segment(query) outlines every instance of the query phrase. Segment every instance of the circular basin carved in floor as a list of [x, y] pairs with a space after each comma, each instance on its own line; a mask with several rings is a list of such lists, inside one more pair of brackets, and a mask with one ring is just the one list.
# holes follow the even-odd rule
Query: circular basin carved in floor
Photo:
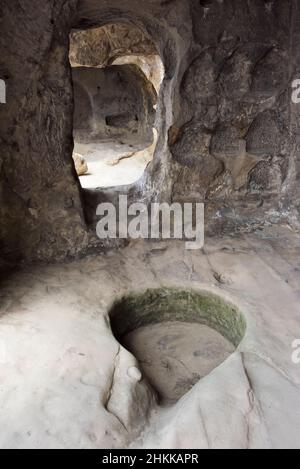
[[137, 358], [143, 375], [150, 383], [157, 393], [160, 402], [165, 403], [175, 402], [185, 394], [201, 379], [226, 360], [237, 348], [244, 336], [246, 329], [246, 322], [241, 312], [231, 304], [226, 302], [219, 297], [210, 293], [175, 289], [154, 289], [138, 294], [131, 294], [116, 302], [110, 312], [110, 318], [112, 330], [117, 340]]

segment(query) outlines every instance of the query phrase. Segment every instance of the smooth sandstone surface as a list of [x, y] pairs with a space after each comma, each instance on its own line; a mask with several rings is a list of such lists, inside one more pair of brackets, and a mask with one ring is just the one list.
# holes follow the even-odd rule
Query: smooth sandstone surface
[[[81, 50], [77, 50], [80, 64], [88, 48], [100, 43], [95, 29], [106, 26], [106, 48], [96, 47], [105, 63], [115, 60], [121, 54], [137, 54], [136, 46], [142, 41], [145, 55], [159, 53], [165, 72], [157, 106], [159, 113], [157, 121], [158, 143], [153, 159], [141, 178], [126, 189], [133, 202], [157, 200], [180, 202], [191, 201], [206, 202], [207, 233], [234, 233], [238, 231], [250, 231], [269, 223], [288, 223], [299, 227], [300, 190], [299, 107], [291, 101], [291, 82], [299, 77], [300, 67], [299, 31], [300, 11], [298, 3], [292, 0], [278, 0], [271, 2], [248, 0], [246, 9], [244, 0], [202, 2], [198, 0], [43, 0], [1, 2], [0, 35], [0, 79], [5, 79], [7, 90], [7, 103], [0, 106], [1, 149], [0, 162], [0, 267], [20, 262], [63, 260], [85, 254], [101, 244], [93, 235], [95, 226], [86, 223], [88, 209], [95, 213], [99, 200], [111, 201], [117, 192], [81, 190], [72, 159], [74, 94], [69, 54], [71, 33], [76, 44], [91, 34]], [[139, 35], [118, 27], [119, 23], [132, 25], [142, 31]]]
[[[76, 262], [47, 266], [27, 267], [5, 278], [1, 284], [0, 341], [0, 447], [5, 448], [112, 448], [136, 447], [143, 448], [300, 448], [300, 366], [292, 362], [292, 342], [300, 337], [300, 276], [300, 235], [287, 227], [277, 227], [242, 236], [208, 240], [203, 251], [195, 252], [186, 251], [182, 242], [155, 243], [138, 241], [119, 251], [97, 256], [92, 256]], [[201, 380], [174, 405], [163, 407], [157, 405], [152, 389], [137, 371], [141, 368], [135, 358], [116, 341], [109, 326], [108, 311], [116, 298], [133, 291], [142, 291], [148, 288], [177, 287], [214, 293], [236, 305], [243, 313], [247, 322], [246, 335], [237, 350], [224, 362]]]

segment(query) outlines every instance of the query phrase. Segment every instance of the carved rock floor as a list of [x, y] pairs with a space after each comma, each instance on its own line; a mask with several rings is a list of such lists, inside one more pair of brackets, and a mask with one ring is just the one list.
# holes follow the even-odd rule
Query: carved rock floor
[[[138, 241], [119, 251], [58, 265], [27, 267], [3, 279], [0, 293], [0, 448], [7, 448], [214, 448], [300, 448], [300, 366], [292, 362], [293, 341], [300, 338], [300, 236], [287, 227], [279, 227], [255, 233], [229, 238], [208, 240], [203, 251], [186, 251], [184, 242], [169, 242], [155, 243]], [[149, 288], [178, 287], [212, 292], [233, 303], [241, 310], [247, 321], [246, 335], [237, 350], [224, 362], [201, 380], [174, 405], [163, 407], [156, 404], [147, 386], [137, 388], [139, 366], [134, 357], [116, 342], [110, 329], [107, 314], [113, 301], [124, 294]]]

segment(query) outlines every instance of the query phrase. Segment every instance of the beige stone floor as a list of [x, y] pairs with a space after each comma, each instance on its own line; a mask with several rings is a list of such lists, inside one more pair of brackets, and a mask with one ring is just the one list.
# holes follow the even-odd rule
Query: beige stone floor
[[[300, 365], [292, 362], [293, 341], [300, 338], [300, 236], [287, 227], [279, 227], [234, 238], [207, 240], [203, 251], [186, 251], [183, 242], [154, 243], [141, 241], [131, 243], [127, 248], [104, 255], [93, 256], [67, 264], [27, 267], [7, 277], [2, 283], [0, 293], [0, 448], [117, 448], [121, 447], [156, 448], [300, 448]], [[108, 312], [112, 302], [123, 294], [162, 286], [175, 286], [213, 292], [234, 303], [244, 313], [247, 323], [246, 335], [239, 347], [229, 358], [200, 381], [174, 405], [164, 408], [157, 405], [149, 388], [136, 371], [139, 366], [134, 357], [117, 343], [110, 330]]]
[[143, 175], [149, 163], [152, 161], [156, 146], [158, 136], [157, 131], [153, 128], [154, 138], [153, 143], [149, 146], [139, 151], [136, 145], [131, 146], [115, 142], [107, 142], [103, 143], [82, 145], [78, 144], [75, 145], [75, 152], [81, 155], [85, 158], [88, 168], [88, 172], [84, 175], [79, 177], [81, 186], [85, 189], [106, 188], [124, 186], [132, 184], [138, 181]]
[[156, 394], [159, 405], [173, 405], [182, 397], [201, 379], [206, 376], [223, 362], [234, 352], [235, 348], [231, 342], [215, 330], [202, 324], [177, 321], [166, 321], [140, 327], [121, 338], [121, 344], [137, 358], [142, 375], [148, 380]]

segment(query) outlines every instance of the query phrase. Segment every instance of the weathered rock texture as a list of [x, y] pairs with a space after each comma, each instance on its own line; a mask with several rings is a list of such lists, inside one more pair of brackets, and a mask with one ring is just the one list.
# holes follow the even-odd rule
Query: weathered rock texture
[[29, 0], [0, 1], [0, 79], [6, 79], [8, 104], [0, 106], [1, 144], [0, 179], [0, 245], [2, 258], [13, 261], [20, 259], [59, 259], [84, 252], [97, 244], [86, 224], [86, 209], [93, 213], [99, 200], [113, 200], [117, 192], [101, 193], [81, 192], [72, 159], [72, 130], [73, 96], [69, 54], [69, 34], [71, 30], [81, 30], [119, 22], [136, 25], [153, 42], [164, 63], [165, 79], [160, 92], [158, 138], [156, 154], [142, 181], [128, 190], [132, 200], [190, 200], [205, 201], [207, 210], [207, 226], [209, 232], [246, 230], [271, 222], [285, 221], [296, 224], [299, 220], [300, 193], [299, 176], [300, 153], [295, 136], [299, 131], [299, 106], [292, 104], [290, 99], [291, 83], [299, 71], [299, 55], [298, 48], [300, 13], [298, 2], [291, 0], [264, 1], [258, 0], [188, 1], [132, 0]]
[[157, 101], [156, 91], [151, 83], [136, 65], [114, 65], [102, 69], [87, 67], [75, 67], [72, 72], [74, 87], [75, 110], [74, 115], [74, 136], [75, 142], [86, 144], [119, 139], [126, 143], [135, 143], [144, 142], [144, 146], [149, 146], [153, 139], [153, 129], [156, 113], [154, 107]]
[[113, 63], [114, 60], [120, 57], [131, 55], [140, 55], [149, 56], [157, 54], [156, 48], [150, 37], [145, 35], [142, 30], [131, 24], [110, 24], [99, 28], [95, 28], [84, 31], [73, 31], [70, 36], [70, 61], [72, 66], [105, 67]]
[[[293, 143], [291, 136], [289, 113], [290, 105], [290, 89], [293, 70], [290, 52], [290, 26], [291, 2], [247, 2], [247, 9], [244, 2], [223, 2], [211, 1], [204, 9], [199, 2], [194, 4], [194, 36], [201, 49], [191, 56], [190, 64], [180, 84], [180, 108], [186, 110], [175, 126], [175, 137], [171, 144], [172, 157], [179, 163], [178, 181], [175, 185], [173, 197], [181, 200], [193, 195], [206, 201], [208, 209], [218, 205], [218, 230], [233, 229], [263, 223], [262, 214], [279, 218], [290, 210], [291, 183], [295, 175], [292, 157]], [[255, 215], [250, 214], [254, 208]]]
[[74, 152], [73, 155], [73, 159], [75, 164], [75, 168], [78, 176], [81, 176], [87, 173], [88, 171], [88, 166], [86, 161], [83, 156], [79, 154]]
[[[292, 343], [300, 334], [299, 309], [300, 259], [300, 236], [283, 227], [272, 227], [267, 230], [235, 237], [208, 239], [205, 250], [198, 252], [187, 252], [181, 242], [164, 243], [136, 242], [121, 251], [112, 252], [110, 256], [89, 256], [84, 259], [52, 266], [31, 266], [5, 279], [2, 285], [0, 309], [1, 373], [0, 447], [13, 449], [30, 448], [51, 448], [118, 449], [123, 448], [200, 449], [204, 448], [219, 449], [299, 449], [300, 401], [300, 367], [292, 362]], [[146, 288], [156, 289], [162, 286], [202, 293], [209, 292], [222, 301], [229, 302], [239, 309], [247, 323], [246, 334], [239, 347], [227, 360], [203, 378], [178, 402], [168, 407], [157, 406], [149, 389], [140, 363], [114, 339], [107, 316], [116, 297], [121, 299], [131, 291], [143, 295]], [[164, 362], [164, 376], [173, 376], [176, 372], [186, 376], [190, 368], [183, 370], [181, 341], [177, 334], [176, 343], [178, 354], [176, 362], [176, 347], [168, 353], [160, 337], [155, 335], [155, 352], [167, 353]], [[202, 353], [215, 359], [217, 354], [211, 348], [212, 342]], [[118, 323], [122, 328], [129, 318], [125, 313]], [[145, 364], [156, 357], [151, 348]], [[167, 341], [174, 338], [170, 329], [163, 340]], [[149, 308], [149, 302], [145, 302], [140, 313]], [[176, 316], [177, 308], [173, 308], [167, 313]], [[195, 313], [195, 308], [189, 307], [190, 314]], [[179, 311], [183, 306], [178, 298]], [[160, 323], [162, 330], [167, 326]]]

